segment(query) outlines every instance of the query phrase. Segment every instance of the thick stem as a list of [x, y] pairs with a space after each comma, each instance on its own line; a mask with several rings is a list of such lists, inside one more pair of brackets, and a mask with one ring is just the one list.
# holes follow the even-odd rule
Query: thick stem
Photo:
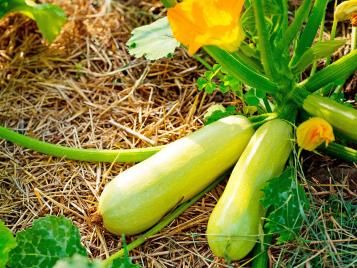
[[353, 51], [322, 70], [314, 74], [314, 75], [300, 83], [299, 86], [303, 87], [310, 92], [313, 92], [317, 90], [330, 83], [332, 83], [338, 80], [345, 79], [354, 73], [357, 69], [357, 50]]
[[274, 63], [275, 63], [272, 50], [271, 45], [269, 41], [269, 34], [266, 25], [263, 2], [262, 0], [253, 0], [252, 4], [254, 8], [255, 21], [257, 29], [258, 35], [258, 43], [264, 70], [267, 76], [275, 80], [277, 73], [276, 74]]
[[[130, 251], [136, 248], [145, 242], [152, 236], [156, 234], [169, 224], [175, 219], [179, 216], [191, 206], [204, 196], [205, 194], [209, 192], [213, 189], [221, 182], [227, 177], [223, 175], [201, 192], [191, 199], [177, 207], [175, 210], [162, 219], [159, 223], [132, 242], [127, 245], [127, 250]], [[126, 251], [124, 249], [120, 249], [120, 250], [112, 255], [104, 261], [105, 267], [109, 267], [112, 262], [116, 259], [122, 257]]]
[[128, 163], [139, 162], [144, 160], [156, 153], [163, 148], [163, 146], [138, 149], [110, 150], [88, 149], [73, 148], [47, 143], [15, 132], [4, 127], [0, 127], [0, 138], [4, 139], [13, 143], [38, 152], [57, 157], [74, 160], [96, 162], [123, 162]]
[[205, 51], [221, 65], [228, 73], [244, 83], [254, 88], [262, 89], [271, 94], [276, 94], [278, 90], [277, 85], [271, 81], [266, 77], [257, 73], [249, 68], [240, 60], [238, 55], [234, 56], [231, 54], [217, 47], [211, 46], [204, 47]]

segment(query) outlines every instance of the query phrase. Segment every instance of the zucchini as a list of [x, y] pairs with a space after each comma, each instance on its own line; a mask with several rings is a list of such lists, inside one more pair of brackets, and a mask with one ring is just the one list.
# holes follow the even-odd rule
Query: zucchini
[[280, 175], [291, 152], [292, 148], [291, 136], [292, 132], [292, 128], [289, 123], [280, 119], [275, 119], [264, 124], [256, 131], [233, 170], [227, 185], [222, 195], [210, 216], [207, 228], [207, 237], [209, 245], [212, 251], [216, 256], [223, 257], [229, 260], [238, 260], [244, 257], [251, 251], [255, 244], [259, 233], [259, 225], [262, 224], [262, 218], [265, 212], [260, 202], [263, 192], [261, 191], [267, 181], [273, 177]]
[[192, 197], [202, 190], [236, 162], [254, 133], [253, 124], [244, 116], [235, 115], [221, 119], [195, 132], [168, 145], [159, 152], [142, 162], [126, 170], [106, 185], [99, 201], [98, 211], [103, 220], [104, 227], [112, 233], [132, 235], [142, 232], [155, 224], [168, 212], [176, 206]]
[[303, 102], [303, 109], [310, 114], [324, 119], [330, 123], [333, 127], [335, 129], [342, 134], [357, 143], [357, 110], [337, 102], [329, 98], [315, 95], [309, 95]]

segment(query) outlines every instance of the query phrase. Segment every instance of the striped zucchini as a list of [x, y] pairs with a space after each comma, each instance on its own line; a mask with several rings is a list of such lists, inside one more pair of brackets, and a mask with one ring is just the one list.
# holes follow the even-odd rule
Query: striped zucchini
[[224, 257], [230, 260], [237, 260], [242, 258], [248, 254], [255, 245], [259, 231], [259, 226], [262, 222], [262, 218], [265, 212], [259, 201], [263, 195], [262, 189], [267, 181], [273, 177], [281, 174], [292, 148], [291, 138], [292, 128], [289, 123], [280, 119], [276, 119], [266, 123], [257, 130], [253, 136], [235, 167], [232, 173], [222, 196], [219, 200], [209, 219], [207, 230], [207, 237], [210, 248], [216, 256]]
[[189, 199], [202, 190], [221, 174], [235, 163], [246, 146], [254, 132], [252, 123], [245, 116], [230, 116], [219, 120], [195, 132], [168, 145], [158, 153], [118, 175], [114, 180], [107, 184], [100, 198], [98, 212], [102, 217], [105, 228], [113, 233], [130, 235], [139, 233], [154, 225], [168, 212], [180, 203]]

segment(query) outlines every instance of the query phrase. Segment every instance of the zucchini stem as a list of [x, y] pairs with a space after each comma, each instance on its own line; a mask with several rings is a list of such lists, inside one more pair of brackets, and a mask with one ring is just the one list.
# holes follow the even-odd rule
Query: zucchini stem
[[[44, 142], [37, 139], [26, 136], [4, 127], [0, 126], [0, 138], [4, 139], [8, 141], [28, 149], [51, 156], [80, 161], [97, 162], [107, 162], [111, 163], [115, 162], [130, 163], [140, 162], [150, 157], [166, 146], [159, 146], [143, 148], [111, 150], [99, 149], [87, 149], [68, 147], [60, 145]], [[273, 119], [277, 118], [277, 114], [273, 113], [268, 113], [261, 115], [252, 117], [248, 119], [253, 123], [255, 129], [264, 123]]]
[[356, 150], [352, 148], [341, 145], [337, 143], [331, 143], [326, 147], [325, 148], [321, 146], [319, 149], [320, 150], [332, 156], [346, 161], [353, 162], [357, 163], [357, 150]]
[[74, 148], [57, 145], [41, 141], [18, 133], [12, 130], [0, 126], [0, 138], [4, 139], [13, 143], [38, 152], [57, 157], [74, 160], [96, 162], [119, 162], [130, 163], [139, 162], [144, 160], [156, 153], [163, 148], [163, 146], [151, 147], [147, 148], [131, 149], [111, 150], [89, 149]]

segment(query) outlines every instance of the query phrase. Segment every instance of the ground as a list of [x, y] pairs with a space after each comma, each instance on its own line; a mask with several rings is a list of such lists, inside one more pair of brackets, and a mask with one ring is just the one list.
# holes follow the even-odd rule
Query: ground
[[[223, 96], [218, 93], [207, 95], [197, 90], [195, 82], [205, 69], [182, 50], [178, 51], [173, 58], [151, 62], [141, 59], [134, 59], [128, 54], [125, 44], [133, 28], [147, 23], [161, 16], [164, 12], [159, 1], [120, 0], [114, 2], [108, 13], [99, 1], [73, 0], [69, 5], [62, 1], [53, 1], [63, 7], [70, 18], [59, 38], [51, 45], [46, 44], [37, 31], [36, 24], [21, 15], [10, 15], [0, 22], [0, 123], [19, 132], [53, 143], [84, 148], [132, 148], [163, 145], [186, 135], [203, 126], [203, 115], [209, 106], [215, 103], [226, 105], [239, 105], [239, 100], [230, 94]], [[68, 216], [80, 229], [83, 243], [91, 257], [104, 258], [117, 251], [121, 244], [121, 240], [90, 220], [104, 185], [129, 166], [125, 164], [111, 164], [78, 162], [49, 157], [0, 140], [0, 216], [14, 232], [30, 226], [33, 220], [43, 215], [50, 214]], [[311, 224], [305, 226], [298, 240], [284, 245], [273, 245], [269, 250], [271, 266], [287, 267], [299, 264], [308, 267], [347, 267], [353, 263], [353, 254], [356, 250], [356, 186], [357, 172], [356, 165], [326, 157], [302, 154], [301, 182], [314, 201], [311, 212], [307, 216]], [[208, 248], [205, 233], [208, 217], [224, 188], [224, 183], [208, 194], [162, 231], [131, 252], [134, 261], [144, 267], [227, 267], [222, 260], [214, 257]], [[351, 95], [354, 90], [355, 82], [351, 81], [345, 88]], [[249, 265], [252, 255], [233, 266]], [[342, 28], [342, 32], [348, 37], [347, 30]], [[343, 48], [336, 57], [344, 53]], [[129, 242], [136, 237], [128, 237]]]

